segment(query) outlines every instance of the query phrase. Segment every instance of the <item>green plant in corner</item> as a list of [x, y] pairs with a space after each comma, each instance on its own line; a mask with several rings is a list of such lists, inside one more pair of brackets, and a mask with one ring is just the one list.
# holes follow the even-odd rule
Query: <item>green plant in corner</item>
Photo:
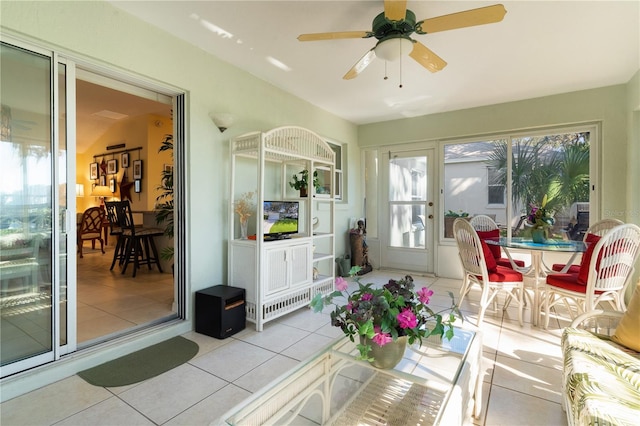
[[[162, 191], [156, 199], [156, 210], [155, 208], [156, 223], [159, 225], [165, 224], [164, 234], [173, 240], [174, 234], [174, 211], [173, 168], [168, 169], [164, 169], [161, 174], [161, 185], [156, 188]], [[158, 152], [169, 151], [173, 159], [173, 135], [167, 134], [162, 142]], [[161, 250], [160, 257], [165, 260], [171, 260], [174, 255], [174, 247], [171, 245]]]
[[[297, 173], [292, 176], [292, 181], [289, 182], [289, 184], [293, 189], [299, 190], [308, 188], [309, 172], [307, 169], [305, 169]], [[313, 184], [316, 191], [321, 187], [318, 177], [318, 172], [314, 170], [313, 177]], [[300, 175], [300, 178], [297, 176]]]

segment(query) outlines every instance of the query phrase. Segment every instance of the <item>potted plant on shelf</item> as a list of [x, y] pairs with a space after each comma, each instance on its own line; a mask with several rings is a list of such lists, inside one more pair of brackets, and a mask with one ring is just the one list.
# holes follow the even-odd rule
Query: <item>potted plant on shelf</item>
[[[173, 168], [164, 168], [161, 174], [161, 185], [157, 187], [162, 192], [156, 199], [156, 207], [155, 211], [156, 221], [157, 225], [165, 224], [164, 234], [172, 240], [174, 236], [174, 213], [173, 182]], [[162, 142], [158, 152], [169, 151], [173, 158], [173, 135], [167, 134]], [[165, 260], [169, 260], [173, 259], [174, 253], [174, 246], [171, 244], [161, 250], [160, 257]]]
[[[434, 292], [425, 286], [414, 293], [414, 283], [412, 277], [408, 275], [398, 280], [391, 279], [384, 286], [376, 288], [372, 283], [362, 284], [358, 275], [360, 267], [354, 265], [349, 274], [359, 286], [354, 292], [348, 292], [348, 283], [343, 277], [337, 277], [335, 282], [336, 290], [325, 297], [319, 292], [310, 303], [315, 312], [321, 312], [325, 306], [335, 305], [335, 309], [331, 314], [331, 324], [340, 328], [353, 343], [358, 336], [357, 346], [359, 354], [356, 358], [368, 361], [375, 367], [386, 369], [393, 368], [402, 359], [407, 344], [422, 343], [422, 339], [431, 336], [446, 337], [449, 341], [454, 335], [453, 322], [462, 316], [454, 300], [454, 295], [450, 291], [451, 307], [435, 312], [427, 305]], [[344, 304], [334, 302], [335, 297]]]
[[445, 238], [453, 238], [453, 222], [458, 218], [464, 218], [469, 219], [469, 213], [465, 212], [461, 210], [457, 211], [448, 210], [444, 215], [445, 219], [444, 218], [445, 228]]
[[[300, 191], [300, 197], [307, 197], [307, 192], [309, 177], [309, 170], [305, 169], [297, 173], [292, 176], [292, 181], [289, 182], [289, 185], [293, 188]], [[317, 192], [320, 187], [318, 176], [318, 172], [314, 170], [313, 177], [313, 185]], [[300, 178], [297, 176], [300, 175]]]

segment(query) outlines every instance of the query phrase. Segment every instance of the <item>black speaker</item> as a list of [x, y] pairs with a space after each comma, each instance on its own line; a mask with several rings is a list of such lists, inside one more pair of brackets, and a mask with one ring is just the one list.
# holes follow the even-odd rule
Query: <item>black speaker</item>
[[245, 289], [222, 285], [216, 285], [196, 292], [195, 305], [195, 331], [199, 333], [220, 339], [228, 337], [244, 329], [246, 321], [245, 300]]

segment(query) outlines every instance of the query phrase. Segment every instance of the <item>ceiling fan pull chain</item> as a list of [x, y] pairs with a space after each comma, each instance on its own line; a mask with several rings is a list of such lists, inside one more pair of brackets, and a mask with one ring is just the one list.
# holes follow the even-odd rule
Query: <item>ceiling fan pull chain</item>
[[400, 74], [400, 81], [399, 88], [401, 88], [403, 87], [402, 80], [402, 56], [400, 56], [399, 64]]
[[387, 80], [388, 79], [387, 70], [387, 62], [385, 59], [384, 64], [385, 71], [384, 74], [384, 80]]

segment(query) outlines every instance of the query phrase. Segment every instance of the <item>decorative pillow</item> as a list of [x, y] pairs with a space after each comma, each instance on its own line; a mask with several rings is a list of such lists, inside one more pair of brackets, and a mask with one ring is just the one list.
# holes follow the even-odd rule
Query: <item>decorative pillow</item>
[[497, 269], [497, 264], [495, 259], [490, 249], [488, 244], [483, 240], [481, 238], [481, 245], [485, 259], [486, 266], [488, 272], [495, 272]]
[[[498, 229], [488, 231], [477, 231], [478, 236], [481, 240], [492, 239], [498, 240], [500, 236], [500, 230]], [[497, 259], [501, 257], [501, 250], [500, 246], [496, 245], [488, 245], [488, 246], [494, 258]]]
[[601, 237], [594, 234], [588, 233], [585, 242], [588, 246], [586, 251], [583, 255], [581, 261], [580, 268], [577, 281], [579, 284], [586, 285], [588, 280], [589, 269], [589, 265], [596, 245]]
[[612, 337], [612, 340], [624, 346], [637, 352], [640, 352], [640, 281], [639, 281], [630, 301], [627, 310], [621, 319]]

